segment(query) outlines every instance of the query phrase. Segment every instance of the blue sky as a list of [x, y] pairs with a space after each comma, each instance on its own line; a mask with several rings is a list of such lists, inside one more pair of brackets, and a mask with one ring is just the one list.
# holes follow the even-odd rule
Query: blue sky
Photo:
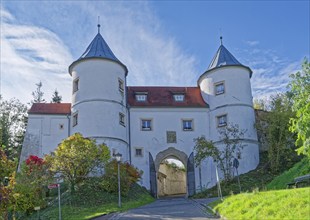
[[254, 97], [263, 97], [285, 90], [290, 74], [299, 70], [304, 57], [309, 57], [309, 32], [310, 26], [309, 1], [54, 1], [11, 1], [1, 0], [1, 93], [5, 99], [15, 97], [26, 103], [30, 101], [32, 91], [36, 88], [35, 83], [42, 81], [46, 100], [49, 101], [56, 87], [63, 97], [64, 102], [71, 102], [71, 79], [68, 73], [68, 66], [82, 54], [97, 32], [97, 17], [100, 15], [101, 33], [114, 53], [129, 68], [128, 85], [196, 86], [198, 77], [206, 70], [220, 44], [219, 35], [223, 36], [224, 46], [242, 63], [250, 67], [254, 72], [251, 80]]

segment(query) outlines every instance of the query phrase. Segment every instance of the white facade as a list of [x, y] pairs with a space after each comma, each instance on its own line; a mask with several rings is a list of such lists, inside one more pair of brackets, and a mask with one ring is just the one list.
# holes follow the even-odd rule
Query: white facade
[[[208, 139], [214, 141], [218, 147], [222, 147], [218, 131], [219, 126], [225, 126], [230, 123], [238, 124], [240, 129], [246, 129], [247, 131], [242, 141], [245, 145], [240, 162], [239, 173], [244, 173], [256, 168], [259, 162], [259, 154], [257, 136], [254, 126], [255, 120], [250, 83], [251, 71], [248, 67], [242, 65], [221, 45], [209, 68], [198, 80], [198, 87], [128, 87], [126, 84], [127, 68], [116, 58], [99, 33], [82, 56], [69, 67], [69, 72], [72, 77], [73, 88], [71, 109], [67, 111], [49, 110], [54, 104], [35, 104], [29, 112], [29, 119], [22, 154], [22, 161], [30, 154], [43, 155], [52, 152], [63, 139], [77, 132], [82, 133], [84, 137], [93, 138], [99, 143], [104, 143], [109, 146], [112, 153], [122, 153], [124, 161], [128, 161], [144, 172], [140, 184], [156, 193], [156, 176], [161, 162], [167, 158], [175, 158], [180, 160], [188, 170], [187, 177], [187, 194], [191, 194], [202, 187], [210, 187], [216, 184], [214, 161], [209, 158], [199, 167], [193, 167], [193, 151], [194, 143], [193, 139], [203, 135]], [[36, 146], [35, 150], [30, 146]]]

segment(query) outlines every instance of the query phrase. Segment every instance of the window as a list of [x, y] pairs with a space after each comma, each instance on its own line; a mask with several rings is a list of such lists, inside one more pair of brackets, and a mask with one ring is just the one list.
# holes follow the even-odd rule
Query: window
[[59, 124], [59, 129], [62, 130], [64, 129], [64, 124]]
[[78, 113], [74, 113], [73, 118], [73, 127], [77, 125], [78, 123]]
[[174, 95], [173, 96], [175, 101], [178, 102], [183, 102], [184, 100], [184, 94], [176, 94]]
[[73, 82], [73, 93], [79, 90], [79, 78], [76, 78]]
[[125, 126], [125, 115], [123, 113], [119, 113], [119, 123], [124, 126]]
[[122, 81], [119, 77], [118, 82], [119, 86], [119, 90], [122, 94], [124, 91], [124, 84], [123, 79]]
[[183, 130], [186, 131], [192, 131], [193, 129], [193, 120], [183, 120], [182, 123], [183, 121], [182, 125], [183, 123]]
[[218, 95], [223, 94], [225, 91], [224, 82], [220, 82], [220, 83], [215, 84], [215, 94]]
[[136, 101], [141, 102], [145, 102], [147, 97], [147, 95], [145, 94], [136, 94], [135, 97], [136, 97]]
[[217, 121], [218, 127], [226, 126], [227, 124], [227, 115], [222, 115], [217, 117]]
[[143, 149], [141, 148], [135, 148], [135, 156], [138, 157], [143, 157]]
[[141, 130], [145, 131], [149, 131], [152, 130], [152, 120], [148, 119], [142, 119], [141, 122]]

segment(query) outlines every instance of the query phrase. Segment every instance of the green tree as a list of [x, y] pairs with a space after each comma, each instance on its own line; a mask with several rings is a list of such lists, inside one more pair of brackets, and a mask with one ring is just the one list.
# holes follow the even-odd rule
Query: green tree
[[37, 86], [36, 90], [32, 92], [33, 100], [32, 99], [31, 104], [36, 103], [44, 103], [45, 101], [44, 97], [43, 99], [44, 92], [41, 91], [41, 89], [43, 85], [41, 81], [39, 83], [35, 84]]
[[215, 146], [213, 142], [208, 140], [203, 136], [194, 139], [195, 144], [194, 148], [195, 154], [195, 162], [197, 166], [201, 164], [203, 160], [209, 157], [213, 158], [213, 159], [219, 166], [224, 175], [225, 181], [230, 181], [232, 178], [232, 164], [234, 157], [241, 158], [242, 150], [244, 146], [241, 140], [246, 132], [244, 129], [240, 129], [238, 125], [234, 124], [230, 124], [217, 130], [220, 136], [219, 146]]
[[77, 133], [73, 135], [62, 141], [53, 154], [45, 156], [45, 160], [51, 165], [50, 169], [52, 172], [61, 174], [62, 177], [70, 183], [71, 187], [71, 192], [75, 192], [75, 186], [86, 178], [88, 174], [89, 174], [103, 168], [110, 158], [110, 152], [108, 147], [104, 144], [96, 145], [96, 141], [92, 139], [84, 138], [81, 134]]
[[56, 88], [55, 90], [52, 97], [52, 101], [50, 102], [55, 103], [61, 103], [62, 99], [62, 96], [60, 96]]
[[0, 148], [4, 149], [7, 156], [11, 159], [15, 158], [17, 160], [19, 156], [26, 127], [27, 115], [27, 106], [22, 103], [17, 99], [14, 98], [9, 100], [4, 100], [0, 95]]
[[294, 116], [294, 114], [291, 108], [292, 104], [292, 101], [290, 97], [290, 93], [280, 93], [270, 97], [269, 101], [264, 103], [264, 110], [269, 110], [262, 113], [259, 117], [256, 126], [258, 133], [265, 137], [268, 147], [268, 155], [270, 167], [272, 172], [276, 173], [282, 171], [283, 169], [288, 168], [291, 163], [290, 162], [292, 159], [294, 162], [294, 154], [292, 154], [294, 150], [294, 135], [289, 130], [289, 122], [290, 118]]
[[310, 63], [306, 58], [302, 66], [302, 69], [303, 70], [291, 75], [292, 80], [289, 85], [291, 89], [293, 102], [293, 109], [296, 113], [296, 117], [292, 117], [290, 121], [290, 132], [297, 132], [297, 139], [295, 143], [298, 148], [297, 150], [298, 154], [303, 154], [310, 158]]

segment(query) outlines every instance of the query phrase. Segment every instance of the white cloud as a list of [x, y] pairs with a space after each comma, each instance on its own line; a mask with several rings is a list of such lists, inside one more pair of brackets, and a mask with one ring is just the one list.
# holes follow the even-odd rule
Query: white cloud
[[26, 103], [32, 99], [31, 93], [36, 88], [35, 84], [42, 80], [43, 86], [42, 88], [45, 93], [44, 98], [49, 102], [55, 87], [63, 97], [63, 101], [69, 102], [71, 98], [69, 93], [71, 85], [69, 75], [67, 71], [67, 67], [68, 63], [72, 62], [72, 58], [68, 49], [57, 36], [57, 35], [46, 29], [29, 25], [17, 24], [12, 14], [2, 8], [1, 11], [1, 53], [1, 93], [5, 99], [15, 97]]
[[259, 44], [259, 41], [246, 41], [245, 43], [250, 46], [255, 46]]

